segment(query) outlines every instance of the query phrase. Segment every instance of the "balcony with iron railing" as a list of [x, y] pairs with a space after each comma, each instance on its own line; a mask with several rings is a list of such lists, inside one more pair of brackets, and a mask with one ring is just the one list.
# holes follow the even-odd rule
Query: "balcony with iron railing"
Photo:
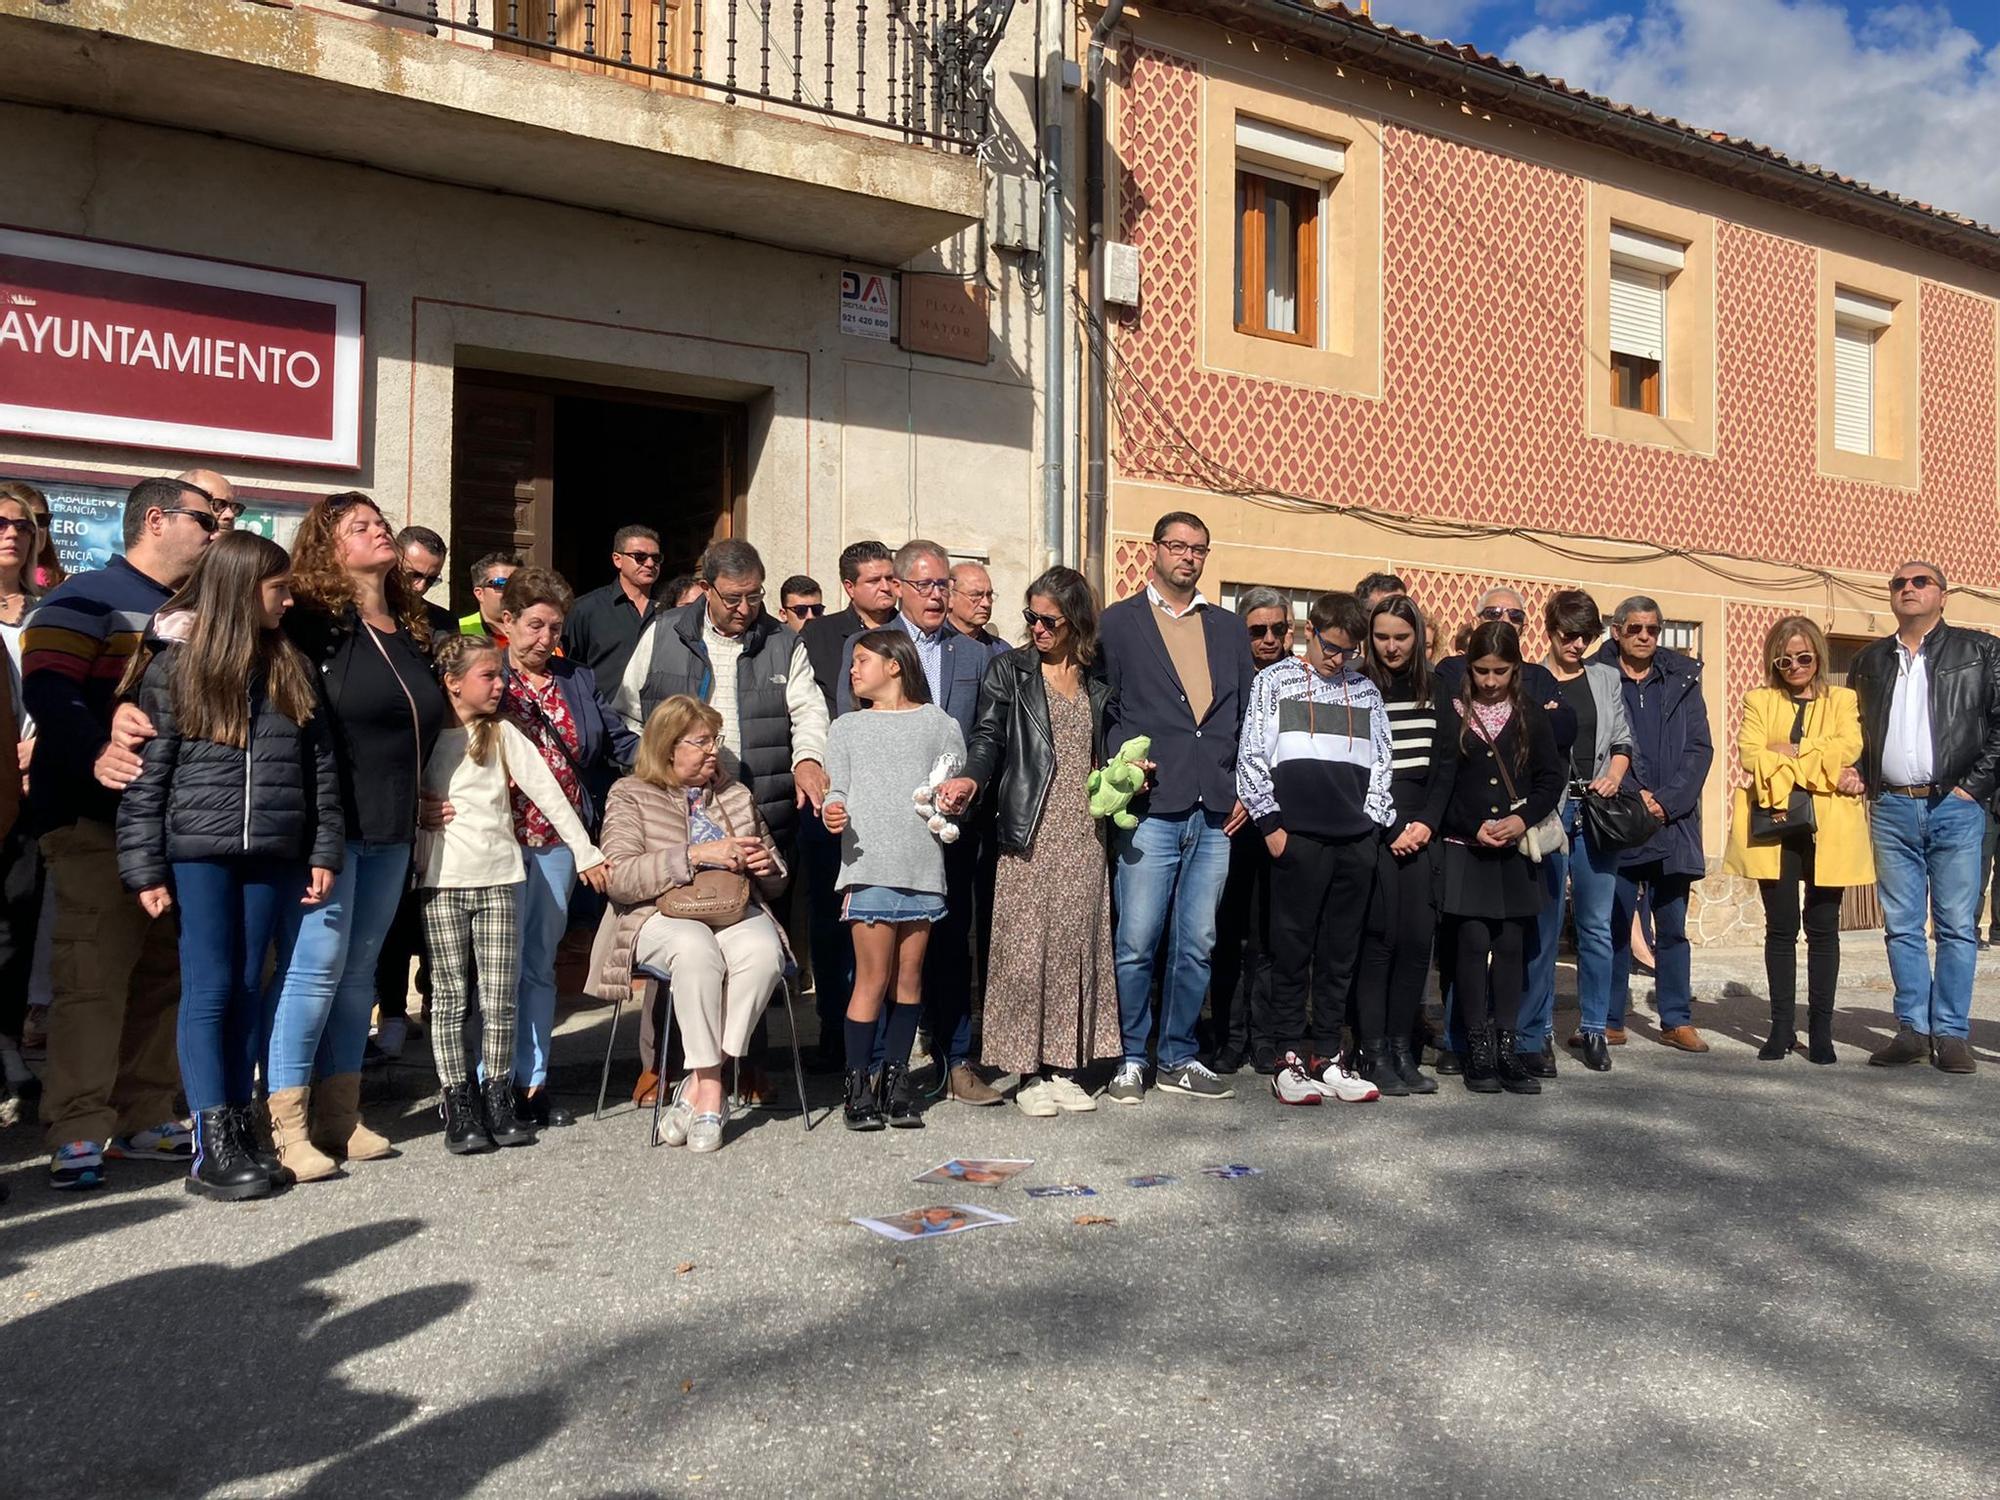
[[189, 128], [418, 175], [894, 265], [976, 223], [984, 206], [977, 150], [994, 123], [986, 69], [1012, 0], [317, 0], [67, 0], [0, 0], [0, 96]]

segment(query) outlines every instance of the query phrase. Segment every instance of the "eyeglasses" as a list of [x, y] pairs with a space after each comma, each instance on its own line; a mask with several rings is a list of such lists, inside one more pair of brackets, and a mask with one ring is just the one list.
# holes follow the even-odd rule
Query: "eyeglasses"
[[1941, 587], [1940, 580], [1929, 574], [1914, 574], [1891, 579], [1890, 588], [1891, 592], [1900, 592], [1906, 589], [1925, 590], [1935, 587]]
[[1520, 608], [1504, 608], [1496, 606], [1488, 606], [1479, 610], [1478, 615], [1481, 620], [1490, 622], [1505, 621], [1519, 627], [1526, 622], [1526, 611]]
[[31, 520], [0, 516], [0, 533], [13, 532], [31, 536], [36, 532], [36, 524]]
[[188, 517], [196, 521], [199, 527], [206, 532], [212, 534], [217, 530], [218, 522], [216, 516], [209, 511], [180, 507], [162, 508], [160, 513], [169, 516], [179, 515]]
[[1212, 549], [1209, 544], [1193, 544], [1171, 539], [1155, 542], [1156, 547], [1175, 557], [1192, 557], [1198, 560], [1204, 560], [1209, 556]]
[[797, 617], [808, 618], [816, 618], [824, 615], [825, 607], [823, 602], [797, 602], [783, 606], [783, 612]]
[[1246, 626], [1249, 635], [1252, 639], [1260, 640], [1272, 637], [1282, 637], [1290, 627], [1284, 624], [1261, 624]]
[[953, 593], [961, 595], [975, 603], [989, 602], [995, 598], [994, 590], [979, 590], [959, 589], [954, 587]]
[[661, 554], [657, 552], [639, 552], [627, 550], [620, 554], [628, 558], [637, 566], [659, 566], [661, 562]]
[[928, 595], [943, 594], [950, 586], [950, 579], [912, 579], [899, 577], [897, 581], [902, 585]]
[[1789, 671], [1795, 666], [1804, 668], [1811, 667], [1816, 663], [1817, 657], [1811, 650], [1799, 653], [1775, 656], [1772, 660], [1773, 667], [1779, 671]]
[[1361, 649], [1357, 646], [1339, 646], [1332, 643], [1323, 635], [1316, 635], [1315, 639], [1323, 655], [1331, 661], [1343, 662], [1358, 654]]
[[1561, 629], [1556, 632], [1557, 640], [1562, 643], [1578, 642], [1579, 641], [1586, 642], [1591, 639], [1594, 633], [1590, 631]]
[[431, 572], [405, 567], [405, 573], [409, 580], [420, 592], [427, 591], [436, 585], [442, 575], [442, 568]]
[[1661, 632], [1662, 627], [1658, 624], [1649, 624], [1633, 623], [1622, 626], [1622, 634], [1628, 636], [1657, 637]]
[[222, 500], [211, 500], [213, 511], [219, 519], [234, 520], [240, 517], [247, 507], [241, 502]]
[[486, 589], [503, 592], [510, 582], [510, 575], [497, 575], [474, 583], [474, 589]]
[[1025, 607], [1022, 611], [1022, 620], [1031, 628], [1038, 625], [1053, 634], [1063, 628], [1066, 623], [1064, 617], [1041, 614]]
[[764, 590], [758, 589], [739, 594], [732, 595], [716, 590], [712, 590], [713, 597], [721, 603], [726, 610], [733, 611], [762, 604], [766, 596]]
[[709, 736], [686, 737], [677, 743], [696, 749], [703, 753], [720, 748], [723, 742], [723, 735], [718, 734]]

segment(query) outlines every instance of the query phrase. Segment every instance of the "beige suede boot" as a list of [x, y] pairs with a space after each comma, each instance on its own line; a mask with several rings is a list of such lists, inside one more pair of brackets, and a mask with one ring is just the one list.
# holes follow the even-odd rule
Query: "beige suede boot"
[[376, 1160], [396, 1155], [392, 1142], [365, 1126], [359, 1104], [361, 1076], [357, 1071], [320, 1080], [312, 1089], [311, 1141], [316, 1148], [337, 1160]]
[[301, 1182], [324, 1180], [338, 1173], [338, 1162], [314, 1148], [308, 1137], [308, 1087], [300, 1086], [276, 1091], [269, 1096], [269, 1136], [280, 1161]]

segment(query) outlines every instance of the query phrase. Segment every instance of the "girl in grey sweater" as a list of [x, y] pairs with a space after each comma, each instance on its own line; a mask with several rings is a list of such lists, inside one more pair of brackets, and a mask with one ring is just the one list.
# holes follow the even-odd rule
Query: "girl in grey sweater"
[[[946, 915], [944, 863], [939, 839], [918, 811], [912, 794], [927, 783], [940, 756], [964, 757], [963, 736], [955, 722], [933, 704], [915, 644], [900, 628], [865, 632], [854, 644], [849, 678], [854, 700], [865, 707], [836, 719], [828, 735], [826, 765], [829, 782], [823, 813], [825, 828], [841, 838], [842, 920], [851, 925], [856, 968], [846, 1019], [845, 1124], [855, 1130], [921, 1126], [908, 1084], [908, 1060], [920, 1013], [922, 968], [930, 925]], [[884, 1067], [878, 1080], [871, 1070], [881, 1010], [892, 988], [896, 997], [883, 1038]]]

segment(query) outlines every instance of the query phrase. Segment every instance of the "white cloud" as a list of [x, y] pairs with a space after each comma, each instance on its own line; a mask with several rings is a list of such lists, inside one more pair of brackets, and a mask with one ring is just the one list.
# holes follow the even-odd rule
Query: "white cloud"
[[1875, 11], [1856, 27], [1843, 6], [1815, 0], [1653, 0], [1641, 15], [1626, 13], [1571, 26], [1542, 23], [1518, 37], [1504, 51], [1513, 61], [1615, 100], [1763, 143], [1796, 158], [1988, 223], [2000, 223], [2000, 179], [1984, 153], [2000, 135], [2000, 48], [1990, 54], [1940, 6], [1908, 4]]

